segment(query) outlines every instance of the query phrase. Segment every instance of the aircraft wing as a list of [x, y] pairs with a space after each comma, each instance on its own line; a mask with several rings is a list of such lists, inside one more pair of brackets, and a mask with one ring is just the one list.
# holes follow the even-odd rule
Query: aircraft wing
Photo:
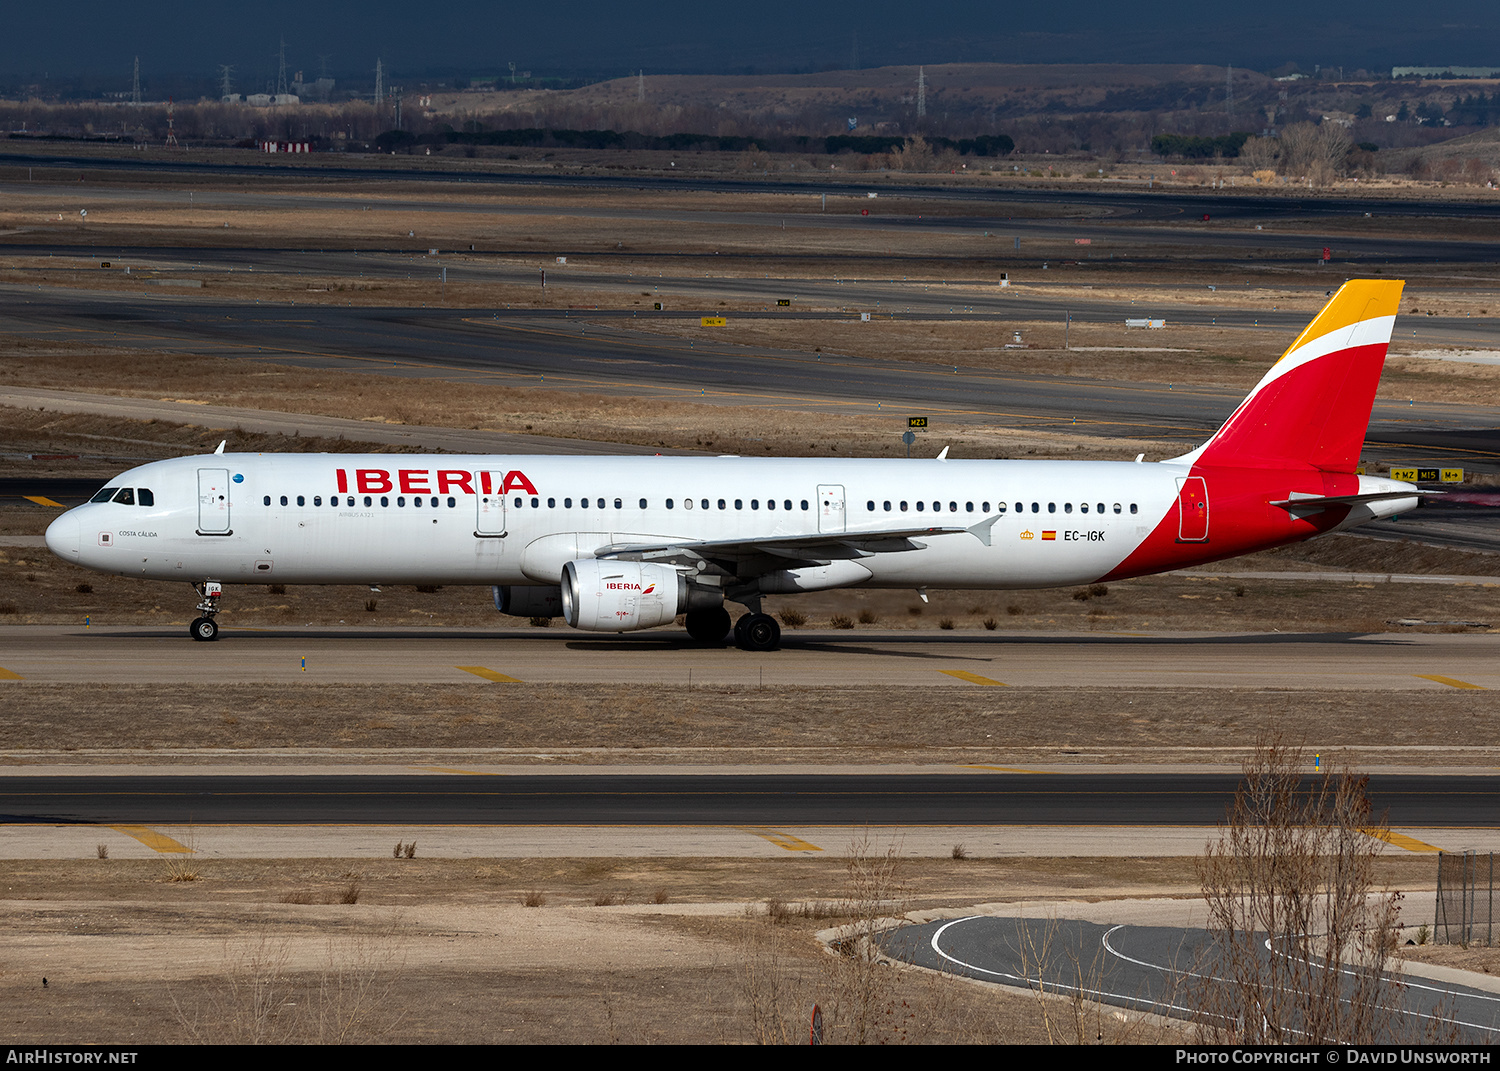
[[713, 560], [741, 562], [757, 558], [778, 559], [777, 568], [825, 565], [832, 561], [864, 558], [883, 553], [897, 553], [924, 548], [919, 538], [968, 532], [989, 546], [990, 526], [999, 518], [998, 514], [969, 527], [953, 526], [905, 527], [861, 530], [798, 536], [769, 536], [762, 538], [606, 545], [595, 550], [596, 557], [684, 565]]

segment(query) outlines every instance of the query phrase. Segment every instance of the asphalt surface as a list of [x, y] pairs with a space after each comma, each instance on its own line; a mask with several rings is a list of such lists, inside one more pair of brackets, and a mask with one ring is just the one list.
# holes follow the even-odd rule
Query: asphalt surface
[[[280, 774], [19, 776], [0, 778], [0, 823], [99, 824], [489, 825], [688, 826], [1014, 826], [1214, 827], [1222, 821], [1241, 778], [1236, 774], [1029, 774], [947, 771], [927, 774], [732, 773], [549, 773], [368, 775]], [[1388, 810], [1391, 826], [1436, 829], [1500, 826], [1500, 775], [1376, 774], [1368, 788], [1376, 814]]]
[[15, 677], [36, 683], [181, 684], [443, 683], [503, 689], [510, 683], [785, 686], [1055, 687], [1158, 687], [1194, 689], [1435, 690], [1500, 687], [1500, 633], [1037, 633], [923, 630], [783, 630], [781, 650], [767, 654], [696, 645], [677, 627], [616, 635], [566, 629], [236, 628], [233, 623], [234, 588], [229, 588], [218, 641], [195, 644], [187, 633], [193, 593], [183, 584], [180, 627], [34, 626], [4, 629], [0, 658], [0, 688]]
[[[980, 915], [899, 928], [881, 939], [883, 950], [895, 959], [961, 976], [1065, 996], [1081, 995], [1087, 1000], [1184, 1019], [1196, 1018], [1199, 1009], [1230, 997], [1213, 991], [1232, 985], [1204, 929], [1096, 923], [1069, 919], [1016, 919]], [[1392, 1005], [1380, 1018], [1387, 1044], [1426, 1037], [1439, 1018], [1454, 1023], [1462, 1044], [1491, 1044], [1500, 1039], [1500, 994], [1433, 978], [1407, 975], [1401, 988], [1392, 987]], [[1344, 988], [1346, 1002], [1354, 992], [1354, 976], [1351, 972]]]

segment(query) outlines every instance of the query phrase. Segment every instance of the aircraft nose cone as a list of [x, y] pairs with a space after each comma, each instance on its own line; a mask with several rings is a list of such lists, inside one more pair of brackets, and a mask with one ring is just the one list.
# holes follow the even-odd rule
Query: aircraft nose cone
[[45, 535], [46, 542], [50, 550], [59, 557], [71, 562], [78, 562], [80, 552], [80, 520], [76, 515], [76, 511], [70, 510], [59, 517], [49, 525]]

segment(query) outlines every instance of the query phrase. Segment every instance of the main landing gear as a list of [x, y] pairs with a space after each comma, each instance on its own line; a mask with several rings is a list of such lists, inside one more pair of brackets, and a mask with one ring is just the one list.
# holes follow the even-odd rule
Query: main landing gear
[[[779, 646], [780, 626], [771, 615], [758, 612], [743, 614], [733, 626], [733, 638], [736, 646], [749, 651], [772, 651]], [[730, 631], [731, 618], [727, 611], [721, 606], [689, 612], [686, 616], [685, 625], [690, 638], [700, 643], [721, 644]]]
[[195, 608], [204, 614], [189, 625], [189, 634], [196, 641], [213, 641], [218, 637], [219, 628], [214, 618], [220, 611], [219, 600], [222, 595], [222, 583], [210, 580], [193, 586], [202, 598]]
[[767, 614], [755, 612], [743, 615], [736, 623], [734, 629], [736, 644], [744, 650], [764, 652], [775, 650], [779, 645], [781, 629], [775, 618]]
[[701, 643], [722, 643], [732, 627], [729, 612], [720, 606], [691, 611], [686, 614], [685, 623], [688, 634], [694, 640]]

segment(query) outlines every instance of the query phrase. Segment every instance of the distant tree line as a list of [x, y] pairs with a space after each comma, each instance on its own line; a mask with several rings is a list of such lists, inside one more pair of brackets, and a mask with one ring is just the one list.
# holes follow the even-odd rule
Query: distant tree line
[[1187, 159], [1237, 158], [1243, 146], [1252, 135], [1247, 132], [1238, 132], [1215, 137], [1172, 134], [1158, 134], [1151, 139], [1151, 151], [1160, 156], [1175, 156]]
[[1445, 114], [1451, 126], [1488, 126], [1500, 123], [1500, 90], [1491, 96], [1481, 93], [1456, 99], [1451, 109]]
[[[649, 135], [631, 131], [536, 128], [498, 129], [456, 129], [450, 127], [422, 134], [390, 129], [376, 136], [375, 146], [384, 153], [423, 146], [458, 145], [500, 147], [623, 150], [747, 152], [753, 150], [782, 153], [875, 154], [905, 151], [911, 139], [903, 136], [838, 135], [821, 138], [807, 135], [727, 136], [683, 132], [664, 135]], [[954, 139], [937, 136], [926, 139], [932, 151], [953, 151], [962, 156], [1004, 156], [1014, 151], [1014, 139], [1004, 134]]]

